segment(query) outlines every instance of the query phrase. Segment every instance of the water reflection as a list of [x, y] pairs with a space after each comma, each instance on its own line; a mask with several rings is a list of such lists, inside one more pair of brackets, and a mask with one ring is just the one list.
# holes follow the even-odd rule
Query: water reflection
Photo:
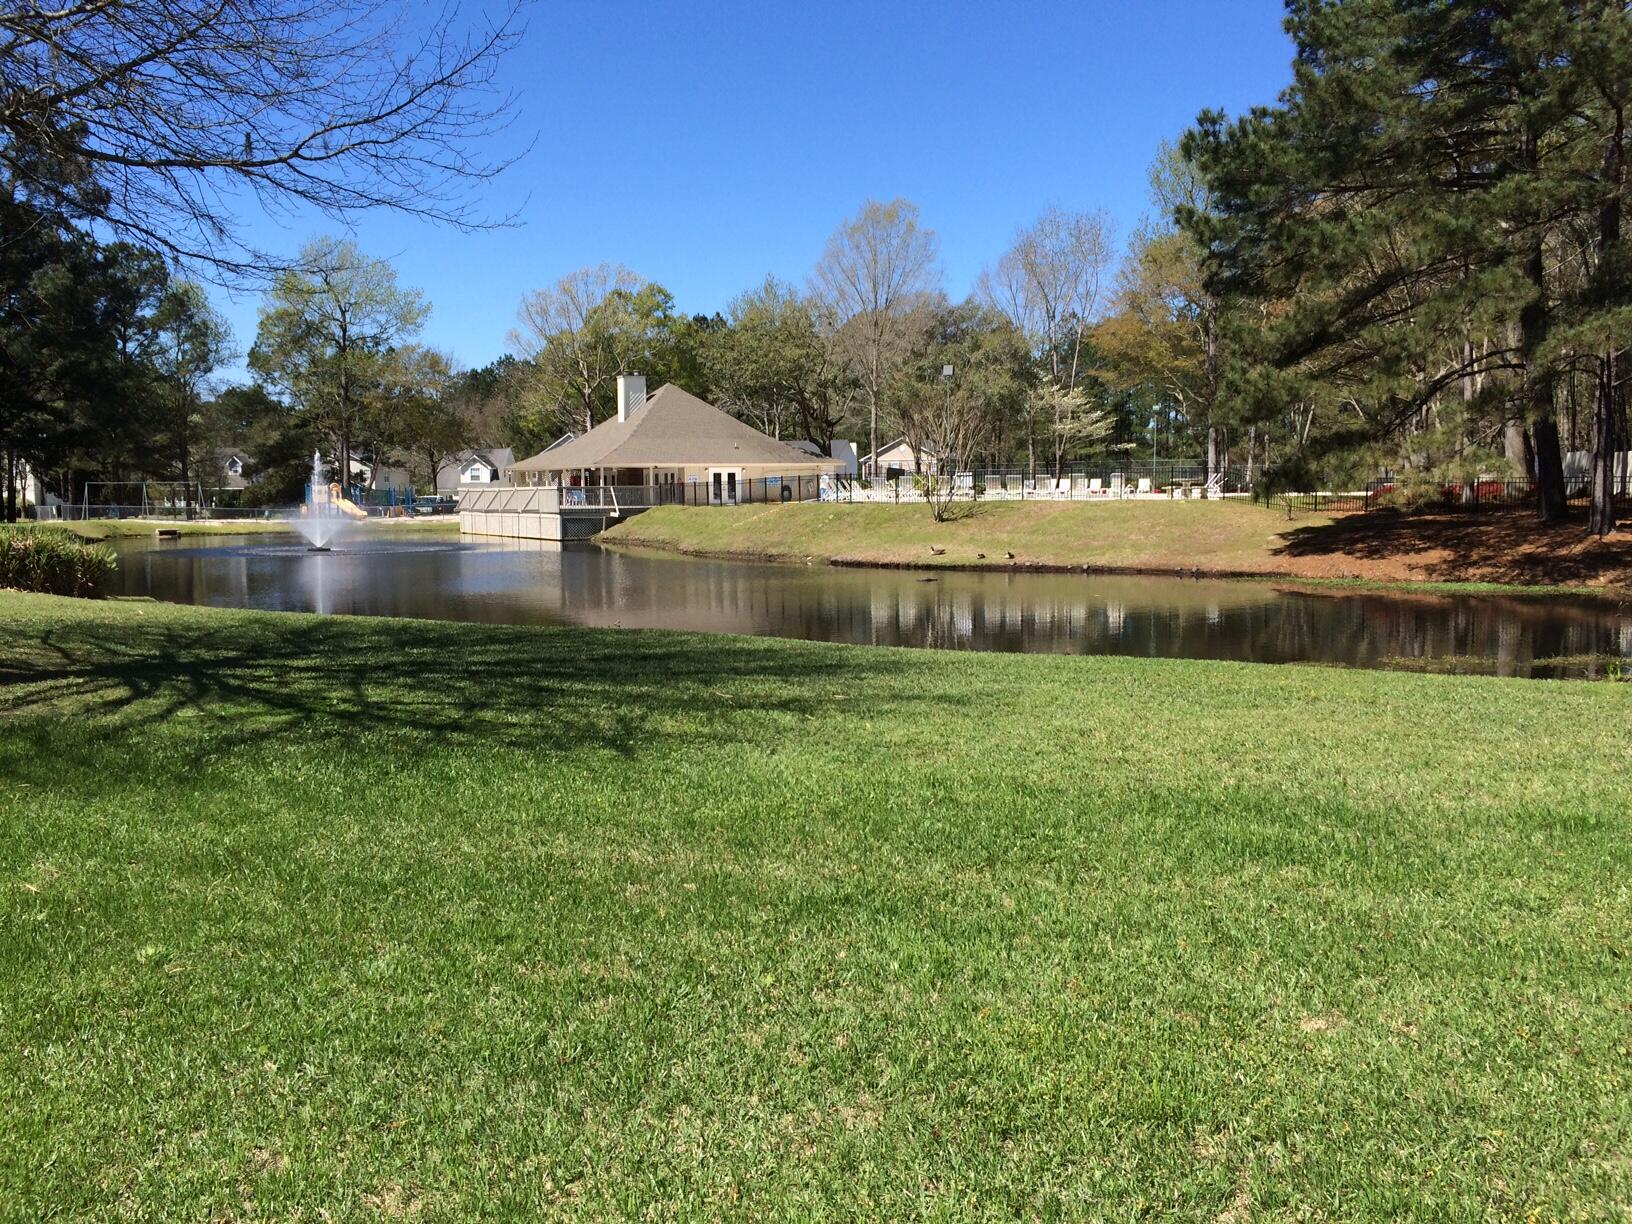
[[178, 602], [221, 606], [514, 623], [562, 623], [761, 634], [865, 644], [973, 650], [1108, 654], [1415, 667], [1512, 675], [1583, 674], [1609, 656], [1632, 657], [1632, 612], [1604, 602], [1278, 590], [1270, 584], [1173, 578], [991, 573], [923, 573], [707, 561], [540, 542], [377, 542], [327, 554], [246, 538], [211, 544], [127, 542], [121, 546], [120, 591]]

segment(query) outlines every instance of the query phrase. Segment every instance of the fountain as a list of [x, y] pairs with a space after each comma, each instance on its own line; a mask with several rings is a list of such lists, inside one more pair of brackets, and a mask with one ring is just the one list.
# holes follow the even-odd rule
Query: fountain
[[325, 481], [320, 452], [314, 452], [311, 472], [305, 502], [289, 523], [307, 540], [309, 551], [326, 552], [331, 550], [333, 542], [348, 525], [348, 520], [361, 514], [353, 504], [343, 496], [340, 484]]

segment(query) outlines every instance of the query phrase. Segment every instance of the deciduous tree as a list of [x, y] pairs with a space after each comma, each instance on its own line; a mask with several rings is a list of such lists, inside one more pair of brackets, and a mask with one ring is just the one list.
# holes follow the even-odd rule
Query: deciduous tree
[[539, 419], [534, 432], [546, 432], [552, 423], [586, 432], [612, 411], [612, 390], [619, 373], [650, 372], [652, 362], [669, 355], [669, 334], [674, 322], [672, 296], [660, 286], [643, 280], [623, 265], [603, 264], [569, 273], [551, 287], [527, 294], [518, 310], [518, 326], [510, 333], [511, 345], [530, 369], [532, 410]]
[[257, 0], [72, 2], [0, 7], [0, 166], [20, 191], [46, 209], [92, 220], [113, 234], [226, 275], [262, 273], [272, 257], [247, 245], [240, 222], [246, 203], [280, 211], [309, 205], [333, 216], [381, 207], [470, 228], [493, 221], [475, 208], [470, 189], [504, 169], [519, 150], [492, 140], [507, 123], [511, 97], [497, 85], [497, 63], [520, 39], [519, 3], [467, 20], [455, 5], [428, 16], [368, 0]]
[[[1113, 260], [1113, 225], [1103, 211], [1071, 211], [1052, 207], [1031, 224], [1019, 230], [1008, 248], [993, 267], [983, 271], [976, 285], [977, 297], [1002, 313], [1029, 340], [1041, 373], [1067, 392], [1076, 389], [1082, 372], [1084, 331], [1097, 312], [1106, 275]], [[1055, 419], [1052, 430], [1055, 476], [1063, 467], [1065, 434]], [[1028, 436], [1028, 468], [1035, 473], [1034, 440]]]
[[836, 331], [822, 328], [819, 305], [778, 280], [768, 277], [764, 283], [732, 300], [723, 325], [707, 334], [703, 347], [703, 364], [709, 391], [718, 405], [734, 412], [775, 436], [796, 436], [829, 447], [855, 396], [855, 382], [835, 344]]
[[926, 311], [939, 295], [938, 240], [934, 232], [922, 226], [917, 205], [899, 198], [886, 204], [871, 200], [832, 234], [811, 278], [815, 293], [824, 300], [832, 321], [849, 350], [852, 367], [868, 412], [869, 451], [877, 455], [879, 418], [892, 381], [928, 322]]
[[202, 286], [189, 280], [170, 284], [153, 315], [153, 362], [158, 381], [157, 396], [167, 423], [163, 431], [167, 448], [185, 492], [186, 513], [191, 517], [193, 506], [193, 485], [197, 478], [196, 451], [202, 426], [208, 377], [231, 357], [231, 330], [224, 317], [211, 306]]
[[394, 268], [386, 261], [365, 256], [351, 240], [320, 238], [303, 247], [297, 266], [281, 274], [262, 303], [257, 338], [249, 359], [252, 369], [299, 404], [314, 426], [331, 440], [342, 480], [349, 480], [354, 444], [365, 429], [364, 417], [380, 379], [383, 354], [415, 337], [431, 309], [420, 292], [399, 285]]

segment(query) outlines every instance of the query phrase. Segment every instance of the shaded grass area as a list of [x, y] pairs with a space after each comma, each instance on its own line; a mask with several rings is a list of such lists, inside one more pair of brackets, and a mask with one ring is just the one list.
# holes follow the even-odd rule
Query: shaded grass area
[[917, 653], [754, 639], [301, 617], [0, 595], [0, 1188], [9, 1214], [149, 1218], [709, 1216], [1330, 1218], [1612, 1216], [1632, 1202], [1632, 908], [1627, 891], [1632, 690], [1620, 687], [1184, 662]]
[[1624, 527], [1603, 539], [1586, 535], [1584, 516], [1576, 515], [1552, 524], [1538, 524], [1532, 511], [1519, 507], [1470, 513], [1452, 510], [1382, 511], [1344, 516], [1330, 522], [1301, 524], [1289, 533], [1282, 553], [1294, 566], [1342, 555], [1363, 571], [1388, 567], [1432, 580], [1473, 579], [1494, 584], [1609, 584], [1632, 587], [1632, 532]]
[[1525, 511], [1311, 514], [1288, 519], [1283, 510], [1232, 499], [1228, 501], [1009, 502], [976, 504], [958, 521], [937, 525], [922, 505], [783, 505], [732, 507], [664, 507], [638, 514], [603, 534], [602, 540], [701, 554], [911, 566], [1099, 568], [1336, 580], [1384, 586], [1417, 583], [1489, 589], [1529, 586], [1567, 592], [1608, 587], [1632, 588], [1632, 532], [1623, 530], [1604, 540], [1587, 538], [1580, 521], [1539, 527]]

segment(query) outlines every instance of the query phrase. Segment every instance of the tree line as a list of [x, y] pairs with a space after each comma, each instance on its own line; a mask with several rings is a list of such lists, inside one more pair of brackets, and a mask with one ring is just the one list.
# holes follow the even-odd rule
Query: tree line
[[[432, 61], [396, 55], [366, 23], [333, 25], [273, 0], [233, 0], [190, 23], [144, 0], [66, 18], [36, 9], [0, 17], [0, 204], [6, 211], [0, 245], [0, 459], [49, 473], [64, 491], [90, 478], [192, 478], [200, 448], [228, 438], [256, 459], [256, 496], [287, 496], [315, 445], [348, 472], [354, 459], [408, 466], [420, 482], [463, 445], [508, 445], [525, 454], [610, 416], [618, 372], [678, 383], [772, 434], [827, 444], [847, 436], [870, 452], [897, 436], [946, 464], [1052, 473], [1109, 455], [1192, 460], [1260, 488], [1352, 487], [1385, 470], [1428, 490], [1490, 476], [1532, 481], [1542, 519], [1564, 514], [1566, 452], [1588, 452], [1592, 531], [1614, 527], [1615, 456], [1627, 447], [1628, 248], [1625, 233], [1625, 95], [1632, 78], [1632, 15], [1611, 0], [1288, 0], [1294, 80], [1278, 102], [1232, 121], [1211, 112], [1153, 159], [1149, 214], [1122, 243], [1100, 209], [1052, 207], [1016, 231], [961, 301], [946, 293], [936, 235], [910, 200], [869, 201], [837, 227], [801, 284], [766, 278], [714, 313], [686, 313], [666, 288], [616, 263], [584, 267], [525, 297], [502, 359], [467, 371], [420, 341], [430, 303], [349, 241], [324, 237], [283, 261], [237, 244], [214, 183], [316, 202], [336, 213], [379, 204], [477, 225], [454, 191], [501, 168], [469, 160], [464, 139], [495, 124], [504, 100], [481, 101], [512, 24], [439, 40]], [[210, 395], [208, 380], [232, 346], [201, 289], [174, 269], [231, 277], [252, 266], [270, 281], [248, 359], [256, 384]], [[241, 70], [249, 33], [274, 45], [255, 92], [206, 93]], [[108, 81], [123, 81], [144, 100], [112, 131]], [[160, 111], [181, 106], [196, 120], [179, 151]], [[299, 90], [319, 78], [333, 131]], [[135, 209], [144, 192], [165, 193], [174, 212]], [[212, 65], [202, 77], [155, 70], [156, 63]], [[52, 76], [55, 62], [75, 64], [77, 88]]]
[[[494, 386], [505, 402], [497, 414], [523, 450], [590, 428], [613, 414], [616, 374], [636, 370], [659, 382], [674, 381], [774, 436], [812, 441], [824, 449], [840, 436], [857, 441], [864, 455], [901, 436], [913, 450], [940, 463], [1059, 472], [1071, 460], [1150, 448], [1151, 410], [1166, 393], [1126, 365], [1136, 353], [1112, 354], [1099, 333], [1117, 259], [1113, 229], [1103, 211], [1052, 208], [1021, 229], [964, 300], [955, 301], [945, 291], [937, 237], [911, 200], [868, 201], [836, 228], [802, 286], [769, 276], [712, 314], [684, 314], [666, 288], [617, 263], [582, 268], [527, 296], [520, 305], [506, 377]], [[1190, 422], [1175, 415], [1161, 438], [1177, 451]], [[1121, 376], [1107, 377], [1113, 358]]]
[[377, 0], [216, 0], [204, 5], [159, 0], [0, 6], [0, 482], [0, 512], [13, 519], [18, 513], [18, 474], [25, 466], [68, 500], [90, 479], [196, 481], [200, 457], [213, 439], [244, 434], [269, 453], [312, 440], [301, 432], [328, 432], [356, 406], [349, 374], [343, 403], [309, 399], [314, 381], [271, 369], [262, 384], [211, 396], [210, 375], [229, 359], [231, 340], [198, 281], [243, 285], [290, 273], [292, 294], [313, 268], [250, 245], [238, 220], [247, 202], [276, 213], [309, 206], [337, 219], [382, 208], [469, 230], [506, 223], [481, 211], [477, 191], [526, 150], [526, 137], [509, 136], [510, 156], [483, 156], [509, 124], [514, 99], [497, 86], [497, 66], [522, 37], [520, 0], [464, 13], [458, 5], [405, 17]]
[[1182, 143], [1180, 157], [1196, 168], [1206, 197], [1179, 203], [1173, 216], [1204, 257], [1198, 283], [1214, 304], [1215, 416], [1231, 427], [1272, 430], [1292, 445], [1283, 480], [1307, 481], [1313, 473], [1395, 466], [1429, 483], [1496, 472], [1533, 480], [1539, 518], [1556, 521], [1565, 512], [1564, 450], [1589, 451], [1590, 531], [1604, 535], [1615, 525], [1614, 462], [1627, 443], [1628, 344], [1632, 341], [1632, 270], [1626, 233], [1626, 119], [1632, 84], [1632, 16], [1622, 0], [1514, 0], [1505, 4], [1416, 0], [1290, 0], [1286, 22], [1297, 48], [1293, 82], [1277, 104], [1233, 121], [1207, 113]]

